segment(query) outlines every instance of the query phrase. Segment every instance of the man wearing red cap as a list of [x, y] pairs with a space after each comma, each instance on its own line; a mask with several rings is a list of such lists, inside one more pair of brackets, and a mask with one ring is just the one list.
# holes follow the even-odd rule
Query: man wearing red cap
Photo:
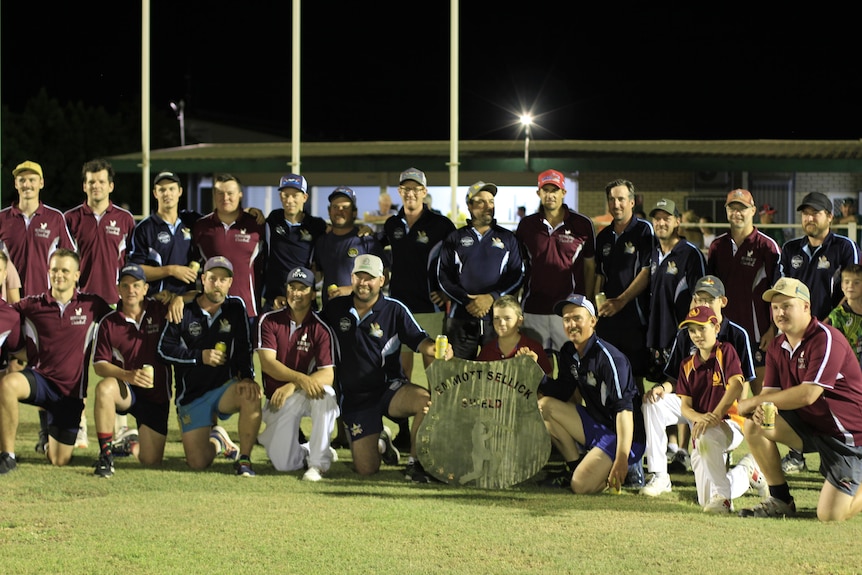
[[519, 223], [515, 235], [524, 247], [526, 268], [522, 304], [524, 315], [524, 330], [531, 333], [547, 349], [558, 350], [568, 340], [561, 323], [553, 310], [554, 303], [563, 300], [571, 293], [577, 293], [592, 299], [594, 294], [595, 278], [595, 233], [592, 221], [587, 217], [570, 209], [564, 202], [566, 192], [564, 174], [552, 169], [539, 173], [537, 194], [540, 200], [539, 212], [524, 217]]
[[[761, 224], [769, 225], [774, 224], [775, 215], [777, 211], [773, 206], [767, 203], [768, 204], [763, 204], [759, 212]], [[778, 245], [781, 246], [786, 242], [783, 228], [769, 228], [763, 227], [762, 232], [775, 240]]]

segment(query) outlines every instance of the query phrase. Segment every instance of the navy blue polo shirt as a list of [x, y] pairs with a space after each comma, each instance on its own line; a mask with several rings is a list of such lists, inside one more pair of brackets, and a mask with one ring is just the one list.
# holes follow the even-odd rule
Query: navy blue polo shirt
[[[190, 262], [192, 237], [191, 230], [193, 223], [202, 217], [198, 212], [180, 211], [177, 222], [166, 222], [158, 214], [154, 213], [138, 222], [134, 230], [127, 262], [151, 266], [180, 265], [185, 266]], [[150, 282], [149, 294], [153, 295], [163, 290], [181, 294], [193, 288], [195, 284], [188, 284], [168, 275], [168, 277]]]
[[654, 349], [667, 349], [671, 347], [680, 322], [687, 316], [692, 298], [691, 291], [699, 279], [706, 275], [706, 258], [698, 247], [682, 238], [667, 254], [662, 254], [658, 245], [654, 248], [650, 278], [650, 310], [647, 331], [647, 346]]
[[311, 268], [312, 254], [315, 242], [326, 233], [326, 222], [321, 218], [305, 213], [301, 222], [294, 224], [284, 219], [284, 209], [275, 209], [266, 218], [267, 242], [269, 249], [263, 297], [270, 302], [278, 296], [284, 296], [288, 272], [299, 266]]
[[323, 234], [316, 240], [312, 253], [312, 260], [316, 269], [323, 274], [323, 287], [321, 296], [324, 306], [328, 301], [327, 287], [332, 284], [343, 286], [352, 284], [352, 272], [355, 258], [360, 255], [371, 254], [378, 256], [386, 263], [387, 259], [382, 246], [374, 235], [358, 236], [359, 227], [355, 227], [350, 233], [343, 235], [337, 235], [331, 232]]

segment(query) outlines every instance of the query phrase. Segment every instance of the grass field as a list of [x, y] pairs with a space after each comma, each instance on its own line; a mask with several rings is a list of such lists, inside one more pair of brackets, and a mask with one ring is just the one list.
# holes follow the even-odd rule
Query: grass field
[[[564, 490], [549, 490], [535, 485], [542, 474], [513, 488], [495, 491], [438, 484], [417, 485], [404, 480], [400, 467], [385, 466], [374, 478], [360, 478], [351, 470], [348, 450], [339, 450], [339, 461], [319, 484], [300, 481], [302, 472], [278, 473], [269, 464], [261, 447], [253, 453], [257, 478], [234, 477], [230, 461], [219, 460], [204, 473], [187, 470], [175, 421], [172, 416], [164, 468], [146, 470], [130, 458], [116, 459], [116, 476], [105, 480], [92, 475], [97, 450], [93, 428], [90, 448], [78, 450], [71, 466], [54, 469], [33, 452], [38, 425], [35, 407], [21, 405], [21, 423], [16, 446], [21, 463], [16, 471], [0, 478], [0, 546], [4, 573], [123, 574], [224, 573], [396, 574], [653, 573], [862, 573], [859, 547], [862, 536], [862, 520], [858, 518], [842, 524], [820, 524], [813, 515], [822, 478], [811, 470], [789, 478], [801, 515], [788, 520], [761, 520], [705, 515], [696, 503], [693, 474], [674, 475], [674, 492], [653, 500], [629, 491], [619, 495], [576, 496]], [[758, 502], [752, 493], [735, 501], [737, 509]], [[236, 437], [236, 417], [224, 425]], [[807, 456], [808, 464], [816, 469], [817, 457]], [[744, 445], [735, 454], [736, 461], [745, 452]]]

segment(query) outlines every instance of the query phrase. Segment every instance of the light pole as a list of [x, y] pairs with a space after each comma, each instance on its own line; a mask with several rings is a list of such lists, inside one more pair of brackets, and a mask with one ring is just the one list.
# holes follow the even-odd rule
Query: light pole
[[180, 132], [180, 142], [182, 147], [186, 146], [185, 145], [184, 112], [184, 100], [180, 99], [178, 103], [170, 102], [170, 105], [173, 110], [174, 111], [179, 122]]
[[525, 130], [525, 145], [524, 154], [525, 168], [529, 169], [529, 148], [531, 132], [531, 127], [533, 120], [531, 115], [527, 114], [522, 114], [520, 117], [520, 123], [524, 126]]

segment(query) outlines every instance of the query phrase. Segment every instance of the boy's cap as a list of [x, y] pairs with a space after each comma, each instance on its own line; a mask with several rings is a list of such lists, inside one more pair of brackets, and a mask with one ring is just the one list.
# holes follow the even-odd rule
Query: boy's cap
[[554, 309], [555, 314], [561, 317], [563, 316], [563, 310], [566, 305], [572, 304], [587, 309], [591, 316], [596, 317], [596, 312], [592, 303], [584, 296], [580, 294], [571, 294], [566, 300], [560, 301], [555, 304]]
[[665, 199], [660, 199], [652, 208], [649, 213], [649, 217], [653, 217], [656, 211], [663, 211], [673, 216], [678, 217], [680, 216], [680, 214], [676, 207], [675, 203], [671, 200]]
[[679, 324], [679, 328], [682, 328], [690, 324], [702, 325], [706, 325], [710, 323], [717, 325], [719, 323], [715, 312], [708, 306], [698, 306], [691, 309], [685, 319]]
[[44, 177], [43, 174], [42, 167], [37, 163], [29, 160], [21, 163], [16, 166], [12, 172], [14, 177], [25, 171], [31, 171], [37, 173], [40, 177]]
[[181, 186], [181, 181], [178, 175], [173, 172], [167, 171], [162, 171], [155, 176], [153, 182], [154, 188], [161, 180], [168, 180], [172, 182], [176, 183]]
[[222, 256], [215, 256], [208, 259], [204, 266], [203, 271], [206, 272], [216, 268], [222, 268], [228, 271], [230, 276], [233, 277], [233, 267], [230, 261], [226, 257]]
[[692, 295], [696, 294], [699, 292], [705, 292], [714, 297], [724, 297], [726, 294], [724, 283], [717, 277], [712, 275], [706, 275], [699, 279], [692, 291]]
[[286, 280], [286, 284], [293, 282], [298, 282], [308, 287], [314, 287], [315, 283], [315, 278], [313, 272], [307, 268], [300, 265], [289, 272]]
[[726, 200], [725, 207], [735, 202], [742, 203], [748, 207], [752, 207], [756, 205], [752, 195], [750, 191], [743, 189], [736, 189], [728, 193]]
[[853, 205], [856, 203], [856, 199], [852, 197], [847, 197], [842, 200], [843, 205]]
[[803, 211], [806, 206], [819, 211], [833, 212], [833, 205], [830, 199], [825, 195], [819, 192], [811, 192], [806, 195], [798, 206], [796, 211]]
[[343, 196], [349, 199], [353, 204], [355, 208], [356, 204], [356, 196], [354, 191], [350, 188], [346, 186], [340, 186], [333, 191], [328, 197], [330, 204], [333, 200], [333, 199], [339, 196]]
[[133, 264], [128, 264], [121, 268], [119, 275], [121, 278], [126, 275], [133, 277], [137, 280], [146, 281], [146, 276], [143, 269], [139, 265], [131, 263]]
[[303, 176], [296, 174], [288, 174], [281, 177], [278, 189], [280, 191], [286, 188], [293, 188], [307, 194], [307, 181]]
[[379, 257], [371, 254], [365, 254], [358, 256], [355, 260], [352, 273], [356, 274], [360, 272], [364, 272], [376, 278], [383, 276], [383, 262]]
[[557, 170], [549, 169], [538, 175], [538, 188], [540, 189], [544, 186], [549, 184], [554, 185], [565, 192], [565, 178], [563, 174]]
[[797, 298], [810, 303], [810, 293], [809, 289], [804, 283], [797, 279], [793, 278], [780, 278], [772, 288], [764, 292], [762, 299], [767, 302], [771, 302], [774, 296], [779, 295], [783, 295], [794, 298]]
[[492, 196], [496, 196], [497, 190], [497, 186], [492, 183], [486, 183], [482, 181], [478, 181], [469, 187], [468, 192], [466, 198], [466, 202], [469, 204], [474, 196], [483, 191], [491, 192]]
[[399, 184], [403, 184], [405, 181], [410, 180], [415, 181], [420, 184], [424, 187], [427, 187], [427, 182], [426, 175], [421, 171], [415, 168], [409, 168], [400, 174], [399, 180]]
[[767, 203], [763, 204], [759, 212], [760, 215], [773, 214], [774, 214], [778, 211], [770, 204]]

